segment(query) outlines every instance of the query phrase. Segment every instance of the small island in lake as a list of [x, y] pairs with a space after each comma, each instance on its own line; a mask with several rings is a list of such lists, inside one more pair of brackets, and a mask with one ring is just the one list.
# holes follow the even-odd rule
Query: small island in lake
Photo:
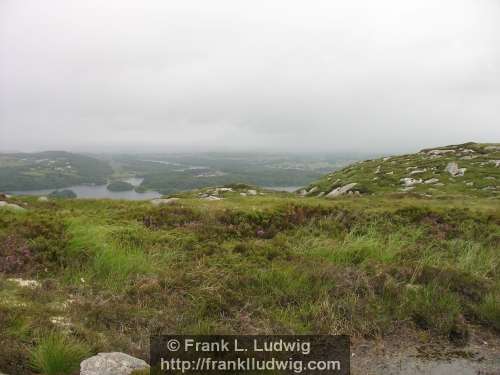
[[134, 189], [134, 185], [124, 181], [114, 181], [107, 185], [107, 189], [110, 191], [118, 192], [123, 191], [130, 191]]
[[48, 195], [51, 198], [77, 198], [77, 194], [73, 191], [69, 189], [66, 189], [62, 190], [55, 190]]

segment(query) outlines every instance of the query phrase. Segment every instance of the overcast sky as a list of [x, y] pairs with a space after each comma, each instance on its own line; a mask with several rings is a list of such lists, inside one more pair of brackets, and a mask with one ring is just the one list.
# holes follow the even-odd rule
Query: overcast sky
[[161, 151], [198, 150], [355, 151], [393, 152], [470, 141], [500, 141], [500, 1], [496, 0], [316, 0], [312, 1], [188, 0], [105, 0], [0, 0], [0, 150], [36, 150], [59, 149], [86, 151], [148, 150]]

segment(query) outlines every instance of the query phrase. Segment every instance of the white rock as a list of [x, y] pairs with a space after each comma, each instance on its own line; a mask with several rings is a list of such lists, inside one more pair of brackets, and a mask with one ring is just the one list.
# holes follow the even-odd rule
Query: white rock
[[419, 170], [417, 170], [419, 169], [411, 171], [409, 174], [410, 175], [418, 174], [420, 173], [424, 173], [428, 170], [426, 168]]
[[135, 370], [141, 370], [149, 368], [149, 366], [145, 361], [120, 352], [113, 352], [109, 353], [100, 353], [81, 362], [80, 367], [80, 375], [129, 375]]
[[204, 198], [201, 198], [207, 200], [212, 201], [217, 201], [222, 199], [222, 198], [214, 196], [208, 196]]
[[257, 195], [257, 191], [252, 189], [248, 190], [247, 189], [247, 194], [250, 195], [254, 196]]
[[308, 194], [314, 193], [314, 192], [318, 191], [318, 187], [316, 186], [314, 186], [314, 187], [310, 189], [307, 193]]
[[353, 187], [357, 185], [357, 183], [350, 183], [348, 184], [338, 188], [334, 189], [326, 195], [326, 197], [331, 198], [333, 198], [344, 194], [351, 190]]
[[427, 184], [431, 184], [439, 182], [439, 179], [435, 178], [430, 178], [432, 179], [425, 180], [424, 183]]
[[71, 327], [72, 325], [71, 320], [70, 322], [69, 318], [62, 316], [54, 316], [49, 319], [51, 323], [60, 327], [65, 328]]
[[150, 201], [153, 205], [157, 206], [164, 205], [172, 205], [176, 204], [179, 200], [179, 198], [155, 198]]
[[47, 202], [49, 199], [45, 196], [40, 196], [38, 199], [39, 202]]
[[456, 151], [452, 149], [447, 149], [441, 150], [435, 149], [437, 150], [431, 150], [427, 152], [428, 154], [433, 155], [439, 155], [449, 153], [453, 153]]
[[321, 192], [315, 197], [322, 197], [325, 193], [326, 192]]
[[386, 175], [394, 175], [394, 171], [389, 171], [391, 172], [387, 172]]
[[233, 189], [231, 188], [217, 188], [215, 189], [216, 193], [223, 192], [221, 193], [228, 192], [233, 192]]
[[474, 184], [475, 183], [471, 181], [464, 184], [467, 186], [473, 186]]
[[495, 166], [495, 167], [499, 167], [500, 165], [500, 160], [490, 160], [489, 162], [496, 165]]
[[243, 196], [247, 196], [247, 194], [243, 192], [241, 192], [240, 195]]
[[457, 163], [455, 162], [452, 162], [448, 163], [445, 169], [445, 171], [449, 173], [453, 176], [463, 176], [466, 170], [466, 168], [459, 168]]
[[377, 174], [381, 172], [381, 166], [379, 166], [381, 165], [377, 166], [376, 171], [375, 169], [374, 173]]
[[13, 282], [19, 285], [19, 286], [34, 289], [40, 287], [40, 283], [38, 281], [34, 280], [30, 280], [19, 278], [9, 278], [8, 281]]
[[408, 178], [403, 178], [399, 180], [407, 187], [414, 186], [414, 185], [422, 183], [422, 179], [418, 179]]

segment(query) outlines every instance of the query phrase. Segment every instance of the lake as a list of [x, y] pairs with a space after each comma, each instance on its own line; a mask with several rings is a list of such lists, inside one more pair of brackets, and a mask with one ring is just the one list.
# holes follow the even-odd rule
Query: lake
[[[109, 191], [105, 185], [78, 185], [57, 189], [24, 190], [20, 191], [11, 191], [8, 193], [15, 195], [23, 195], [46, 196], [55, 190], [62, 190], [66, 189], [74, 191], [77, 195], [78, 198], [107, 199], [140, 200], [147, 200], [160, 197], [162, 195], [155, 191], [149, 191], [142, 193], [137, 193], [135, 190], [119, 192]], [[143, 179], [141, 178], [130, 178], [128, 179], [122, 180], [135, 186], [139, 186]]]

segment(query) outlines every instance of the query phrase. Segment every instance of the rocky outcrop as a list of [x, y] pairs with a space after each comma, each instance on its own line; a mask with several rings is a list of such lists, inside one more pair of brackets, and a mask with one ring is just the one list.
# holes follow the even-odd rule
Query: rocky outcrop
[[80, 375], [129, 375], [135, 370], [143, 370], [149, 368], [149, 366], [145, 361], [120, 352], [112, 352], [108, 353], [100, 353], [81, 362], [80, 367]]
[[328, 198], [332, 198], [337, 197], [341, 195], [345, 194], [350, 191], [353, 187], [357, 185], [357, 183], [350, 183], [348, 184], [334, 189], [325, 196]]

